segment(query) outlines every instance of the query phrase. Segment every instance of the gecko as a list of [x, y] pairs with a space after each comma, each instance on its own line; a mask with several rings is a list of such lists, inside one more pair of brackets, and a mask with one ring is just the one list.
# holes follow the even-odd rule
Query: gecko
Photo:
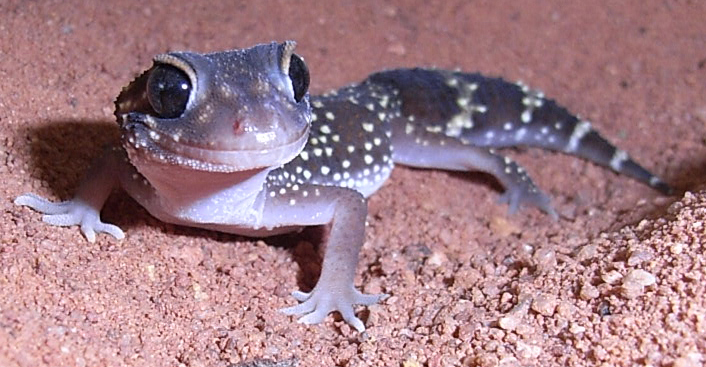
[[97, 233], [105, 233], [121, 240], [125, 235], [119, 227], [102, 221], [99, 215], [109, 194], [119, 186], [155, 217], [164, 222], [254, 237], [271, 236], [313, 226], [329, 225], [328, 236], [319, 247], [323, 255], [321, 274], [312, 291], [291, 293], [299, 304], [281, 310], [307, 324], [321, 323], [334, 310], [359, 333], [365, 330], [364, 322], [355, 315], [354, 305], [372, 305], [384, 298], [384, 294], [363, 294], [353, 285], [359, 255], [364, 239], [367, 210], [366, 198], [376, 192], [389, 177], [395, 164], [456, 171], [480, 171], [492, 175], [505, 187], [501, 199], [513, 214], [521, 206], [535, 207], [557, 219], [548, 195], [539, 189], [521, 166], [495, 150], [503, 147], [532, 146], [578, 156], [636, 179], [668, 195], [670, 187], [600, 135], [589, 122], [574, 115], [529, 86], [475, 73], [420, 68], [388, 70], [370, 75], [363, 81], [316, 97], [309, 94], [310, 75], [303, 58], [294, 53], [296, 42], [286, 41], [215, 53], [173, 52], [156, 56], [151, 67], [125, 86], [115, 101], [115, 115], [121, 131], [121, 143], [109, 148], [91, 166], [72, 199], [56, 203], [29, 192], [16, 198], [15, 203], [43, 213], [43, 222], [58, 226], [78, 226], [88, 241], [95, 241]]

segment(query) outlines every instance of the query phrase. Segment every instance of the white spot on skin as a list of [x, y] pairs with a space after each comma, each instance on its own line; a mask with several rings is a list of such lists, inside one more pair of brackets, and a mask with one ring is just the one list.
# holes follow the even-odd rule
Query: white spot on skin
[[331, 130], [329, 126], [327, 125], [321, 125], [319, 129], [319, 131], [323, 134], [330, 134], [331, 132]]
[[308, 180], [312, 177], [312, 173], [308, 170], [304, 170], [303, 173], [302, 173], [305, 179]]
[[408, 123], [405, 126], [405, 134], [412, 134], [414, 131], [414, 126], [412, 124]]
[[510, 122], [506, 122], [503, 126], [503, 129], [507, 131], [508, 131], [512, 130], [513, 126], [514, 125]]
[[523, 127], [523, 128], [518, 129], [515, 133], [515, 135], [514, 137], [517, 142], [522, 141], [527, 131], [527, 129]]
[[523, 123], [530, 123], [532, 119], [532, 110], [528, 109], [526, 110], [524, 110], [521, 115], [521, 119]]
[[373, 163], [374, 160], [372, 156], [367, 154], [364, 157], [364, 162], [369, 165]]
[[451, 137], [459, 137], [461, 134], [463, 128], [472, 128], [473, 124], [468, 114], [464, 113], [459, 113], [453, 117], [446, 123], [446, 127], [445, 134]]
[[388, 104], [389, 100], [389, 96], [385, 95], [384, 94], [379, 102], [379, 103], [381, 107], [386, 108]]
[[292, 199], [289, 200], [289, 204], [290, 206], [294, 206], [296, 204], [296, 200], [292, 198]]
[[362, 123], [362, 128], [367, 132], [372, 133], [374, 130], [374, 124], [370, 123]]
[[565, 151], [569, 153], [572, 153], [576, 151], [582, 138], [591, 131], [591, 124], [587, 121], [582, 121], [577, 124], [572, 133], [568, 143], [566, 146]]
[[653, 187], [657, 186], [663, 182], [659, 179], [659, 178], [655, 176], [651, 176], [649, 181], [649, 185]]
[[330, 168], [327, 166], [321, 166], [320, 171], [323, 175], [328, 175], [330, 171]]
[[329, 111], [325, 113], [325, 116], [327, 119], [332, 121], [335, 120], [335, 117], [333, 113]]
[[342, 161], [342, 167], [346, 169], [350, 167], [351, 163], [348, 159]]
[[610, 161], [610, 167], [614, 170], [619, 172], [620, 171], [622, 167], [622, 163], [629, 159], [629, 158], [628, 154], [624, 151], [622, 150], [616, 149]]
[[353, 153], [355, 150], [355, 146], [351, 145], [349, 145], [348, 147], [347, 145], [347, 150], [349, 153]]
[[369, 151], [372, 150], [373, 146], [373, 144], [369, 142], [365, 142], [364, 145], [365, 150]]

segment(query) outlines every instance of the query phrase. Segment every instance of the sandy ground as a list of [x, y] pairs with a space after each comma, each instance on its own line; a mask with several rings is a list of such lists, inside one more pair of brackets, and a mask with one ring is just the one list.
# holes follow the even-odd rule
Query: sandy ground
[[[698, 186], [705, 181], [706, 85], [706, 2], [621, 0], [593, 2], [541, 1], [346, 1], [327, 3], [310, 1], [210, 2], [208, 6], [186, 1], [121, 1], [99, 7], [98, 2], [0, 1], [0, 209], [0, 366], [243, 366], [447, 366], [701, 366], [706, 358], [706, 265], [704, 258], [706, 195]], [[664, 197], [642, 185], [578, 159], [534, 150], [511, 152], [553, 198], [562, 219], [555, 222], [533, 209], [508, 217], [505, 206], [497, 204], [498, 188], [486, 175], [400, 169], [370, 202], [369, 228], [356, 283], [368, 292], [390, 292], [389, 300], [359, 312], [369, 329], [361, 336], [333, 314], [320, 326], [303, 326], [276, 310], [294, 303], [288, 292], [313, 285], [317, 264], [312, 245], [303, 240], [291, 247], [159, 223], [122, 192], [116, 192], [105, 207], [103, 218], [124, 228], [128, 236], [120, 242], [101, 235], [95, 244], [87, 243], [76, 228], [55, 228], [41, 223], [39, 214], [11, 204], [15, 196], [31, 190], [56, 200], [70, 198], [92, 157], [119, 136], [112, 115], [112, 99], [157, 53], [172, 50], [213, 51], [294, 38], [312, 73], [315, 93], [344, 85], [383, 68], [422, 65], [465, 69], [527, 82], [588, 119], [607, 136], [680, 190], [674, 197]]]

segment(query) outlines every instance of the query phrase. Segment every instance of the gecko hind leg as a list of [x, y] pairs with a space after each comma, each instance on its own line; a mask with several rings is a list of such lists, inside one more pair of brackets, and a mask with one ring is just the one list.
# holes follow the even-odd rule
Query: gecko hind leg
[[502, 195], [499, 201], [508, 204], [510, 214], [514, 214], [523, 205], [534, 206], [548, 214], [555, 220], [559, 217], [551, 204], [551, 198], [537, 187], [524, 169], [509, 158], [496, 153], [491, 149], [473, 146], [462, 141], [439, 133], [432, 133], [425, 131], [410, 132], [401, 119], [393, 123], [392, 143], [394, 148], [392, 158], [395, 163], [412, 167], [439, 169], [454, 171], [479, 171], [491, 174], [503, 185], [506, 191]]

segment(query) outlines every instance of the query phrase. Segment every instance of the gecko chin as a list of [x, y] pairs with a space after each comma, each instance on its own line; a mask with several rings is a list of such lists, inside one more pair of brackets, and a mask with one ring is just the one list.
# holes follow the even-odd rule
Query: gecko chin
[[308, 129], [302, 129], [301, 133], [289, 140], [267, 148], [247, 149], [232, 149], [228, 147], [219, 147], [215, 144], [208, 146], [192, 144], [177, 135], [165, 134], [149, 127], [149, 122], [143, 122], [145, 115], [130, 113], [123, 116], [124, 122], [122, 129], [122, 143], [134, 165], [146, 161], [174, 166], [179, 166], [201, 171], [220, 172], [234, 172], [279, 166], [284, 163], [288, 162], [298, 155], [306, 143], [308, 135]]

